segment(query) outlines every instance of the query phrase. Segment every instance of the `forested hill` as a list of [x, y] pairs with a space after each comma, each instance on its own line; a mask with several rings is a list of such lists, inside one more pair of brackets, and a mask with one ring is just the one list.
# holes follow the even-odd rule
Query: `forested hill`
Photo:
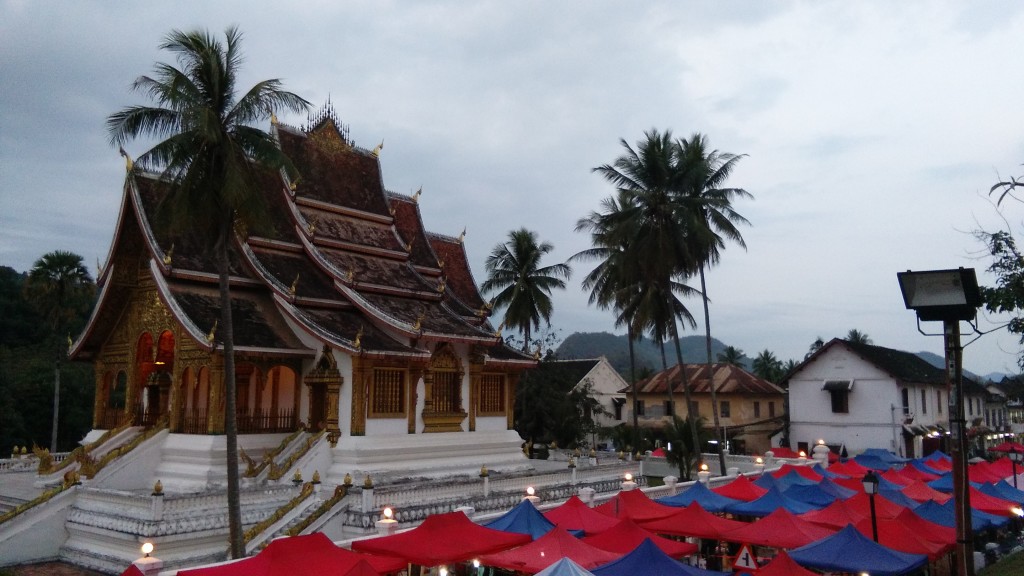
[[[620, 374], [628, 379], [630, 370], [628, 342], [626, 335], [616, 335], [605, 332], [595, 333], [586, 333], [576, 332], [567, 337], [556, 350], [557, 356], [562, 359], [594, 358], [604, 355]], [[644, 370], [655, 372], [662, 370], [662, 360], [657, 344], [646, 338], [634, 344], [638, 378]], [[699, 363], [707, 361], [705, 336], [692, 335], [683, 337], [680, 341], [685, 363]], [[677, 364], [674, 343], [670, 342], [665, 345], [665, 356], [669, 367]], [[712, 358], [717, 360], [717, 355], [727, 346], [716, 339], [712, 338]]]

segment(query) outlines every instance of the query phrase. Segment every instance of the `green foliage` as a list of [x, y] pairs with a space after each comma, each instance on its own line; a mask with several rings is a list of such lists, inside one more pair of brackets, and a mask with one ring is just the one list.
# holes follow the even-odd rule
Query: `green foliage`
[[863, 333], [856, 329], [851, 329], [846, 336], [845, 340], [851, 343], [858, 344], [871, 345], [872, 341], [870, 337], [865, 333]]
[[547, 444], [554, 440], [561, 447], [574, 447], [584, 442], [591, 435], [597, 433], [596, 416], [605, 412], [595, 398], [592, 386], [588, 381], [578, 388], [573, 388], [580, 382], [581, 374], [569, 363], [556, 362], [553, 357], [548, 357], [540, 363], [539, 367], [526, 373], [520, 380], [516, 390], [515, 411], [515, 428], [524, 440]]
[[702, 447], [710, 437], [707, 432], [704, 419], [699, 417], [696, 420], [696, 427], [698, 431], [698, 446], [694, 447], [693, 442], [693, 437], [690, 432], [691, 426], [688, 420], [674, 416], [673, 421], [664, 425], [663, 432], [668, 445], [672, 448], [666, 450], [666, 461], [678, 467], [680, 480], [691, 480], [691, 473], [699, 463]]
[[[1021, 336], [1021, 344], [1024, 345], [1024, 275], [1024, 258], [1016, 245], [1016, 241], [1008, 231], [998, 231], [993, 233], [978, 232], [977, 235], [985, 241], [993, 261], [987, 270], [996, 276], [996, 286], [981, 286], [981, 292], [985, 307], [991, 313], [1009, 313], [1015, 316], [1009, 320], [1008, 328], [1010, 332]], [[1018, 365], [1024, 370], [1024, 350], [1018, 354]]]
[[[0, 333], [0, 457], [8, 456], [14, 446], [49, 446], [52, 422], [54, 351], [55, 342], [65, 345], [69, 333], [77, 335], [87, 319], [88, 306], [77, 306], [58, 333], [51, 322], [47, 322], [27, 297], [25, 287], [29, 275], [19, 273], [8, 267], [0, 267], [0, 311], [2, 319]], [[62, 362], [61, 402], [59, 408], [58, 450], [65, 451], [73, 449], [91, 427], [94, 392], [93, 368], [90, 364]]]

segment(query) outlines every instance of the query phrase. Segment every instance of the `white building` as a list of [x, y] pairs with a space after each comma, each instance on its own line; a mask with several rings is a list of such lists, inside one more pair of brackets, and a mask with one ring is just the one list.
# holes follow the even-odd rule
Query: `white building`
[[[833, 339], [798, 366], [788, 378], [791, 449], [806, 449], [822, 438], [831, 446], [844, 445], [852, 456], [868, 448], [885, 448], [907, 457], [918, 457], [945, 447], [944, 439], [949, 428], [950, 396], [946, 372], [912, 353], [872, 345], [856, 344], [839, 339]], [[973, 415], [979, 418], [986, 394], [981, 387], [965, 378], [965, 407], [969, 426]]]

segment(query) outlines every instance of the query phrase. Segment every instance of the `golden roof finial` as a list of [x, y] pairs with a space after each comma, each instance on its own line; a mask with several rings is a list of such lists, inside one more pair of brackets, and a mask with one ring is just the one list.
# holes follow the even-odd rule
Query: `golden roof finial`
[[350, 486], [353, 484], [353, 480], [350, 473], [346, 473], [343, 479], [343, 485], [346, 486]]
[[413, 330], [419, 332], [422, 327], [422, 322], [425, 318], [426, 313], [424, 312], [418, 316], [413, 326]]
[[121, 156], [125, 159], [126, 169], [127, 172], [131, 172], [133, 170], [134, 164], [132, 159], [129, 154], [125, 151], [123, 147], [119, 147], [119, 152]]
[[389, 209], [389, 213], [391, 216], [395, 216], [396, 212], [396, 208], [393, 204]]
[[313, 221], [309, 221], [307, 224], [307, 231], [310, 236], [314, 236], [316, 231], [316, 223]]
[[464, 243], [465, 236], [467, 231], [467, 230], [465, 226], [463, 230], [460, 234], [457, 239], [460, 244]]
[[405, 245], [406, 252], [411, 254], [412, 251], [416, 241], [416, 237], [414, 236], [407, 245]]
[[534, 360], [540, 360], [541, 356], [541, 348], [540, 344], [538, 344], [533, 356]]
[[366, 489], [372, 489], [373, 487], [373, 482], [370, 476], [366, 474], [363, 484], [363, 488]]
[[440, 277], [439, 282], [437, 287], [437, 291], [442, 294], [445, 292], [446, 288], [446, 282], [444, 277]]
[[293, 181], [289, 183], [289, 189], [293, 194], [293, 196], [297, 188], [297, 181]]
[[272, 126], [273, 125], [277, 125], [279, 122], [277, 117], [275, 113], [272, 112], [270, 118]]
[[173, 258], [173, 255], [175, 244], [172, 243], [172, 245], [165, 254], [163, 258], [163, 263], [168, 266], [171, 266]]
[[289, 289], [289, 293], [294, 297], [297, 291], [297, 286], [299, 281], [300, 275], [298, 272], [294, 280]]
[[206, 336], [207, 343], [213, 343], [215, 339], [217, 327], [218, 327], [218, 319], [216, 319], [211, 329]]
[[97, 277], [98, 279], [101, 275], [102, 277], [103, 268], [101, 263], [98, 257], [96, 257], [96, 261]]
[[440, 257], [437, 261], [439, 269], [444, 269], [445, 263], [444, 259], [440, 259]]
[[497, 328], [494, 334], [495, 337], [501, 337], [502, 331], [504, 327], [504, 322], [501, 322]]
[[383, 148], [384, 143], [383, 138], [380, 143], [372, 150], [371, 154], [375, 157], [379, 157], [381, 152]]
[[422, 186], [420, 186], [416, 192], [411, 196], [413, 203], [418, 203], [419, 197], [421, 196], [422, 192]]
[[358, 350], [361, 350], [361, 339], [363, 335], [363, 326], [361, 325], [357, 333], [353, 342], [354, 347]]
[[346, 275], [346, 281], [349, 283], [353, 282], [354, 278], [354, 269], [350, 267]]

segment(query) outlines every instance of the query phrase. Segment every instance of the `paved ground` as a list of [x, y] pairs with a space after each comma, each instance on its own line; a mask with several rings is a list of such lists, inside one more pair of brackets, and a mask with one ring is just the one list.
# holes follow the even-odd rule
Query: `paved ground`
[[7, 576], [104, 576], [102, 573], [58, 562], [43, 563], [5, 568], [0, 568], [0, 575]]

